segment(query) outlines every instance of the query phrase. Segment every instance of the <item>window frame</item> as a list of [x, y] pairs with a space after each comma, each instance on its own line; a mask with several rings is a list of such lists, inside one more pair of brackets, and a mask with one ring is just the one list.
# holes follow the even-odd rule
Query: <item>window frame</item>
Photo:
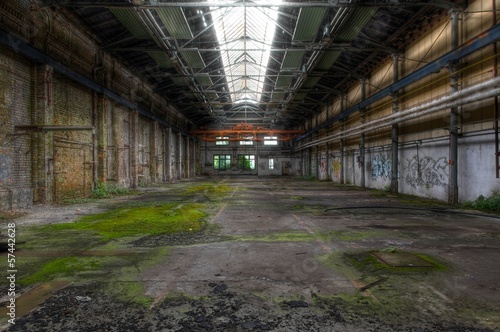
[[[213, 169], [219, 171], [230, 170], [231, 168], [231, 155], [225, 154], [216, 154], [218, 155], [213, 155]], [[223, 167], [220, 166], [223, 165]]]
[[[255, 155], [245, 154], [238, 154], [237, 157], [238, 169], [247, 171], [251, 171], [256, 169], [256, 157]], [[248, 163], [249, 166], [247, 166], [247, 161]]]

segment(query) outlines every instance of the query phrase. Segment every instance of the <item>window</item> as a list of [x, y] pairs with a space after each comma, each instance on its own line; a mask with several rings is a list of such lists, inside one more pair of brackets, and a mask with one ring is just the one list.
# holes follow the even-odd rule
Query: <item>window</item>
[[253, 136], [249, 136], [247, 137], [240, 137], [240, 139], [244, 139], [240, 141], [240, 145], [253, 145]]
[[238, 165], [239, 169], [244, 170], [254, 170], [255, 168], [255, 155], [238, 155]]
[[231, 155], [214, 155], [213, 158], [214, 162], [213, 165], [215, 170], [229, 170], [231, 167]]
[[216, 145], [229, 145], [229, 137], [225, 136], [223, 137], [219, 136], [217, 137], [216, 138]]
[[278, 137], [276, 136], [265, 136], [264, 139], [264, 145], [278, 145]]
[[269, 170], [273, 170], [274, 168], [274, 159], [269, 159]]

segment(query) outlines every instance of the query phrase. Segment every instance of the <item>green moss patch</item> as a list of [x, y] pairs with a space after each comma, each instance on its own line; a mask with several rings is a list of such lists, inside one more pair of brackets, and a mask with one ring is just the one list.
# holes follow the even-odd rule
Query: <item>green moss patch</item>
[[327, 232], [321, 232], [319, 237], [325, 240], [348, 241], [355, 241], [362, 240], [368, 238], [372, 238], [378, 234], [374, 232], [360, 231], [355, 232], [353, 231], [341, 231], [343, 230], [334, 231], [332, 230]]
[[94, 271], [100, 269], [100, 261], [94, 257], [80, 257], [70, 256], [53, 260], [46, 263], [34, 273], [18, 281], [22, 285], [27, 285], [52, 280], [56, 278], [61, 278], [73, 276], [82, 271]]
[[198, 231], [202, 229], [205, 223], [203, 219], [206, 217], [206, 213], [201, 210], [204, 205], [198, 204], [166, 204], [158, 206], [147, 206], [132, 208], [121, 208], [97, 214], [82, 217], [77, 222], [71, 223], [57, 224], [44, 227], [45, 230], [53, 231], [62, 230], [86, 230], [95, 232], [107, 239], [134, 236], [141, 234], [149, 235], [154, 234], [173, 233], [187, 231]]
[[316, 240], [317, 236], [313, 234], [306, 233], [292, 232], [289, 233], [278, 233], [262, 235], [250, 236], [237, 236], [233, 237], [234, 240], [244, 242], [304, 242]]
[[236, 189], [225, 184], [203, 183], [185, 189], [184, 193], [189, 195], [196, 194], [202, 194], [213, 197], [222, 197], [228, 195], [232, 191]]

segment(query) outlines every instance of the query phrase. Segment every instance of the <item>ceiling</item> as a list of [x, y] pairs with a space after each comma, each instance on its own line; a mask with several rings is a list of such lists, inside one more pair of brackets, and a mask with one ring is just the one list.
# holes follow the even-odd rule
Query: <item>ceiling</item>
[[63, 3], [81, 19], [86, 27], [101, 39], [102, 49], [119, 57], [130, 69], [150, 82], [157, 93], [163, 96], [193, 123], [193, 128], [231, 128], [242, 123], [262, 128], [287, 129], [298, 128], [331, 101], [333, 97], [345, 91], [395, 53], [401, 53], [405, 47], [447, 14], [459, 1], [431, 1], [386, 0], [368, 1], [342, 0], [307, 2], [278, 0], [256, 1], [213, 0], [196, 2], [190, 1], [125, 0], [91, 1], [76, 0]]

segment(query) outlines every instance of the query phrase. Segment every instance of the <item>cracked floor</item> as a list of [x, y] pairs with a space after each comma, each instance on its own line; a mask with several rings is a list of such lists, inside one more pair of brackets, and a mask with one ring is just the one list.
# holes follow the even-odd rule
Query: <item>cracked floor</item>
[[[64, 274], [53, 274], [32, 284], [19, 285], [18, 314], [15, 326], [6, 324], [6, 311], [2, 312], [4, 329], [13, 331], [341, 331], [500, 331], [500, 219], [472, 211], [456, 210], [438, 202], [323, 182], [289, 178], [240, 177], [204, 178], [167, 185], [141, 189], [139, 194], [59, 207], [36, 207], [14, 221], [18, 226], [19, 249], [17, 253], [20, 270], [36, 274], [41, 265], [70, 256], [90, 258], [93, 266]], [[84, 230], [61, 233], [46, 234], [40, 227], [76, 222], [82, 217], [124, 207], [131, 210], [140, 206], [158, 206], [173, 201], [179, 209], [194, 204], [204, 212], [204, 228], [198, 231], [185, 230], [174, 234], [134, 235], [104, 239]], [[391, 266], [378, 259], [376, 253], [403, 259], [400, 266]], [[424, 268], [404, 261], [405, 254], [416, 257], [428, 263]]]

